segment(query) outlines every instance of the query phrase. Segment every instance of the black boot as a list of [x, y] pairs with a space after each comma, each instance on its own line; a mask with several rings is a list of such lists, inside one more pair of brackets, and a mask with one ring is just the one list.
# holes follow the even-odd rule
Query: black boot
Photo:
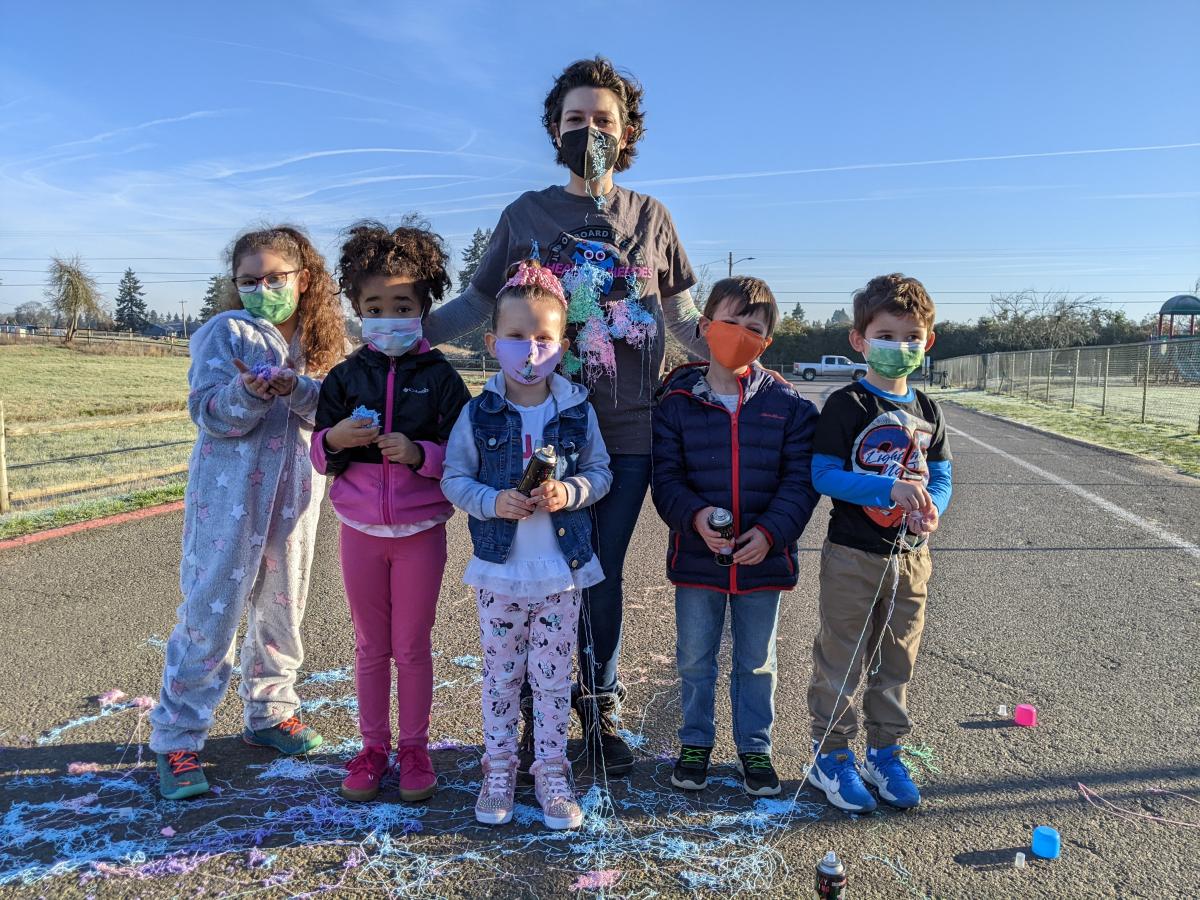
[[585, 755], [589, 763], [594, 767], [596, 775], [618, 776], [626, 774], [633, 768], [635, 758], [632, 750], [618, 732], [619, 716], [624, 691], [619, 688], [617, 693], [591, 695], [583, 694], [573, 697], [573, 705], [583, 730]]
[[517, 768], [518, 780], [523, 783], [533, 784], [533, 779], [530, 770], [535, 758], [534, 738], [533, 703], [532, 696], [522, 696], [520, 704], [522, 728], [518, 746], [518, 764]]

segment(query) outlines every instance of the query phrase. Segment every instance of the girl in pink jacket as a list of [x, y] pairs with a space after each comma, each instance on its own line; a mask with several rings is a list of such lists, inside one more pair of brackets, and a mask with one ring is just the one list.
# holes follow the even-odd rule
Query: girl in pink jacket
[[401, 800], [425, 800], [436, 790], [436, 777], [427, 749], [432, 690], [431, 632], [446, 559], [445, 523], [454, 511], [440, 489], [446, 441], [470, 393], [451, 364], [422, 338], [422, 320], [449, 285], [441, 239], [427, 229], [406, 227], [390, 230], [368, 221], [352, 228], [339, 262], [340, 285], [362, 321], [364, 345], [330, 372], [320, 390], [311, 455], [316, 470], [334, 478], [329, 495], [340, 523], [340, 548], [344, 582], [355, 631], [355, 675], [363, 750], [350, 761], [340, 794], [355, 802], [374, 799], [389, 765], [392, 737], [389, 721], [392, 662], [397, 674], [397, 758]]

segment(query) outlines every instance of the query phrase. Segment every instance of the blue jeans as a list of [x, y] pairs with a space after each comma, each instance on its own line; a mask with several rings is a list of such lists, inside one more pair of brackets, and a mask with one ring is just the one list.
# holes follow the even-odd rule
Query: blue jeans
[[623, 587], [623, 569], [625, 558], [649, 485], [651, 470], [651, 455], [620, 454], [611, 456], [610, 467], [613, 479], [609, 493], [593, 507], [593, 540], [605, 577], [604, 581], [584, 591], [579, 623], [579, 658], [580, 690], [585, 694], [619, 694], [617, 668], [622, 635]]
[[711, 589], [677, 587], [675, 598], [677, 633], [677, 664], [681, 682], [681, 701], [683, 724], [679, 732], [680, 743], [711, 748], [715, 742], [715, 688], [718, 671], [717, 660], [724, 625], [726, 602], [730, 605], [733, 643], [730, 682], [733, 735], [738, 753], [770, 753], [777, 669], [775, 648], [780, 595], [779, 591], [763, 591], [740, 595], [731, 595]]

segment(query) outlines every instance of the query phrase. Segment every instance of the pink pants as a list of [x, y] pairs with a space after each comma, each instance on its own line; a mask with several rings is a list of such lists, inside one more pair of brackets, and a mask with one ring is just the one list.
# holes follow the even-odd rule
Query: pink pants
[[359, 708], [359, 724], [364, 746], [391, 747], [390, 710], [391, 663], [394, 659], [397, 678], [397, 739], [399, 745], [426, 745], [432, 700], [431, 634], [447, 555], [445, 523], [404, 538], [374, 537], [342, 524], [340, 532], [340, 552], [344, 582], [355, 633], [355, 677]]

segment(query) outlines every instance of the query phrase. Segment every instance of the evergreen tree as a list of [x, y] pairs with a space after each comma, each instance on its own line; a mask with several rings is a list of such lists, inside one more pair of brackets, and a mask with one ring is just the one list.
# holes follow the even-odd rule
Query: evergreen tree
[[467, 289], [485, 254], [492, 235], [492, 229], [481, 229], [477, 228], [468, 247], [462, 251], [462, 261], [459, 271], [458, 289], [460, 293]]
[[127, 268], [119, 284], [117, 292], [115, 321], [117, 328], [123, 331], [141, 332], [147, 323], [147, 308], [141, 283], [131, 268]]
[[228, 276], [220, 275], [212, 275], [203, 298], [199, 318], [200, 325], [207, 322], [211, 317], [222, 311], [225, 305], [225, 298], [230, 288]]
[[844, 309], [840, 308], [833, 312], [828, 321], [828, 325], [832, 326], [841, 325], [849, 325], [852, 321], [850, 316]]

